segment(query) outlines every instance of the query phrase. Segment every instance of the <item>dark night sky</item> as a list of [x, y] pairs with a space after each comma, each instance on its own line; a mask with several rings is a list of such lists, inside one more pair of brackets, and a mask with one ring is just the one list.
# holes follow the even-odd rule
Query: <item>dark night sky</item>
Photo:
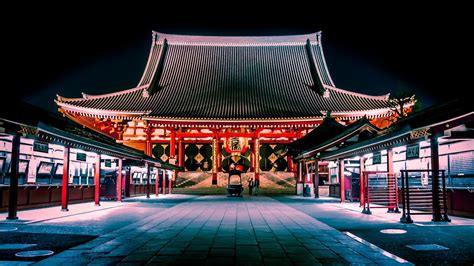
[[344, 89], [376, 95], [394, 92], [401, 86], [409, 88], [420, 96], [424, 107], [460, 95], [467, 95], [470, 85], [467, 81], [470, 61], [468, 20], [467, 8], [439, 6], [386, 6], [340, 6], [314, 8], [308, 5], [293, 8], [288, 6], [273, 10], [248, 6], [230, 7], [220, 11], [211, 11], [209, 7], [191, 7], [192, 13], [182, 11], [179, 7], [148, 6], [144, 4], [138, 7], [118, 6], [104, 8], [76, 6], [58, 7], [61, 11], [43, 6], [29, 6], [28, 10], [14, 10], [17, 20], [6, 23], [7, 46], [3, 64], [8, 65], [11, 72], [6, 75], [8, 90], [17, 97], [9, 104], [14, 104], [17, 99], [23, 99], [52, 111], [56, 109], [53, 99], [58, 94], [69, 97], [80, 97], [82, 91], [92, 95], [130, 88], [136, 85], [146, 64], [151, 40], [151, 30], [180, 34], [221, 35], [273, 35], [296, 34], [323, 31], [323, 45], [329, 70], [336, 85]]

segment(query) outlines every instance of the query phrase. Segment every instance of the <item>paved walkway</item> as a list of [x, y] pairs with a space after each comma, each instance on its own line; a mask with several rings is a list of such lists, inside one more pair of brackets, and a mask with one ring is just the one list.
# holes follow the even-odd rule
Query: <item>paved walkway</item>
[[166, 265], [304, 265], [337, 264], [346, 265], [351, 263], [362, 264], [391, 264], [397, 262], [372, 247], [365, 245], [303, 213], [268, 197], [240, 198], [228, 198], [224, 196], [204, 196], [177, 205], [119, 229], [105, 234], [87, 243], [77, 246], [37, 263], [41, 265], [69, 264], [74, 265], [102, 265], [106, 264], [135, 265], [153, 264]]

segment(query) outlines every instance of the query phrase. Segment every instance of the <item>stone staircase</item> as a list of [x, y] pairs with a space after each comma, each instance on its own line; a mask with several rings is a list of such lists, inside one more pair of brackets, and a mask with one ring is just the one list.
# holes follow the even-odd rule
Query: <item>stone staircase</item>
[[[217, 185], [212, 185], [212, 174], [207, 172], [181, 172], [178, 176], [177, 186], [173, 189], [175, 193], [192, 194], [204, 195], [205, 194], [227, 194], [226, 189], [228, 182], [228, 174], [220, 172], [217, 177]], [[294, 194], [296, 182], [293, 173], [285, 172], [262, 172], [260, 175], [260, 194], [268, 195], [269, 194]], [[248, 179], [251, 177], [255, 179], [255, 174], [253, 173], [242, 173], [242, 182], [244, 189], [244, 194], [248, 192]]]

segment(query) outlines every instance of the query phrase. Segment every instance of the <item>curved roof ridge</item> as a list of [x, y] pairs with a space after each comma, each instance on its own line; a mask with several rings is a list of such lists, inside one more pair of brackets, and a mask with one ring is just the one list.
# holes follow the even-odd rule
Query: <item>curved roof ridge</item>
[[188, 35], [170, 34], [153, 31], [152, 30], [152, 34], [157, 37], [156, 40], [158, 42], [167, 39], [171, 43], [179, 42], [200, 43], [227, 43], [225, 44], [234, 43], [281, 43], [302, 42], [306, 42], [307, 39], [319, 43], [319, 36], [321, 35], [321, 31], [306, 34], [292, 35], [283, 35], [261, 36], [216, 36], [194, 35]]
[[151, 113], [152, 112], [151, 110], [139, 111], [116, 110], [102, 109], [78, 106], [64, 102], [58, 101], [59, 100], [54, 100], [58, 105], [62, 107], [67, 107], [69, 111], [70, 110], [77, 112], [87, 113], [94, 114], [94, 113], [102, 115], [113, 115], [117, 116], [126, 115], [147, 115]]
[[146, 88], [149, 85], [145, 85], [137, 87], [136, 87], [115, 92], [97, 95], [92, 95], [82, 92], [82, 98], [70, 98], [61, 96], [57, 94], [57, 100], [61, 102], [84, 101], [82, 100], [94, 99], [103, 98], [120, 95], [132, 92]]
[[322, 85], [327, 89], [333, 90], [335, 91], [339, 91], [339, 92], [348, 94], [361, 97], [370, 98], [380, 100], [384, 100], [384, 101], [388, 100], [390, 93], [384, 94], [386, 95], [381, 95], [377, 96], [360, 93], [355, 92], [327, 85]]

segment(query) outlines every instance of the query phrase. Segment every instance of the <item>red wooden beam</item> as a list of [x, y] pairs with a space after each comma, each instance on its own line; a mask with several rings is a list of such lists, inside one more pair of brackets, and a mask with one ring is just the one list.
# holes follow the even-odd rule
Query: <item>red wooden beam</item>
[[61, 194], [61, 211], [68, 211], [68, 192], [69, 188], [68, 184], [69, 174], [69, 168], [70, 152], [70, 148], [65, 146], [64, 148], [63, 167], [62, 183]]
[[279, 138], [283, 137], [290, 138], [295, 138], [297, 136], [296, 132], [286, 132], [282, 133], [259, 133], [260, 137], [273, 138]]

